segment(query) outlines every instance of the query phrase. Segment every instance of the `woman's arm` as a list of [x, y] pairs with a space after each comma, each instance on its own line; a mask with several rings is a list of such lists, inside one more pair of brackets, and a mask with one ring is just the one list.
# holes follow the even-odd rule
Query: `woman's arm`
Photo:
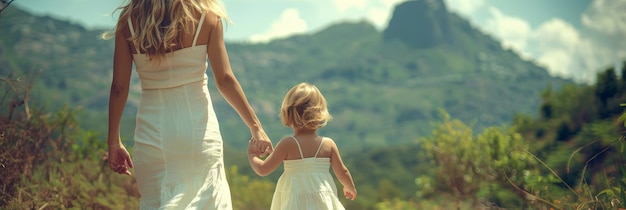
[[132, 58], [126, 37], [130, 37], [128, 27], [124, 22], [120, 20], [118, 24], [122, 24], [121, 29], [116, 31], [112, 82], [110, 90], [109, 109], [108, 136], [107, 140], [109, 148], [109, 162], [110, 168], [119, 173], [130, 174], [128, 167], [133, 167], [133, 165], [129, 154], [121, 142], [120, 133], [120, 123], [129, 92], [130, 80], [132, 68]]
[[236, 78], [231, 68], [227, 52], [224, 41], [222, 23], [219, 17], [214, 14], [210, 13], [206, 17], [205, 22], [211, 30], [209, 34], [207, 48], [208, 56], [211, 66], [217, 88], [227, 101], [235, 110], [251, 131], [252, 141], [258, 153], [263, 153], [268, 147], [271, 151], [272, 146], [271, 141], [263, 129], [261, 124], [254, 111], [250, 105], [240, 84]]
[[260, 159], [258, 156], [259, 154], [254, 152], [253, 144], [249, 144], [248, 153], [248, 159], [251, 167], [257, 174], [261, 176], [265, 176], [271, 173], [278, 168], [279, 165], [286, 159], [288, 147], [287, 143], [282, 139], [277, 145], [274, 151], [264, 160]]

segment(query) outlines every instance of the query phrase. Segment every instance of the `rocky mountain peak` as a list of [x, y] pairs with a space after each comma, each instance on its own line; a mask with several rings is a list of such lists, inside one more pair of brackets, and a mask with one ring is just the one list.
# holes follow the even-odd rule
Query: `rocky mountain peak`
[[427, 48], [451, 43], [452, 39], [448, 17], [449, 13], [443, 0], [412, 0], [398, 4], [395, 8], [387, 29], [384, 32], [384, 41], [401, 41], [412, 47], [419, 48]]

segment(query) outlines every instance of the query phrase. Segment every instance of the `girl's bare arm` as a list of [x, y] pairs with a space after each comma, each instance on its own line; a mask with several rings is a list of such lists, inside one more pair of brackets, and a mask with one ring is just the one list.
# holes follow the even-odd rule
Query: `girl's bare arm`
[[331, 154], [330, 158], [331, 166], [335, 175], [342, 185], [347, 189], [355, 194], [354, 196], [356, 196], [356, 189], [351, 175], [348, 169], [344, 164], [341, 158], [338, 148], [335, 143], [331, 138], [330, 141], [328, 141], [331, 146]]
[[273, 152], [264, 160], [260, 159], [258, 156], [259, 154], [254, 152], [253, 144], [249, 144], [248, 153], [248, 159], [250, 164], [252, 168], [257, 174], [261, 176], [265, 176], [271, 173], [286, 159], [287, 155], [288, 146], [286, 141], [282, 140], [277, 145]]

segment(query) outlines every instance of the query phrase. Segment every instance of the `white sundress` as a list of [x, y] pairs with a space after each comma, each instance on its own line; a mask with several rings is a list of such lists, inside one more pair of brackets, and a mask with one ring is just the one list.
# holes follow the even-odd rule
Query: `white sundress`
[[[232, 206], [229, 186], [226, 179], [223, 162], [223, 144], [218, 123], [207, 86], [207, 45], [195, 45], [205, 14], [203, 14], [199, 22], [192, 46], [168, 53], [159, 63], [148, 60], [147, 55], [136, 52], [133, 57], [142, 88], [140, 104], [136, 118], [136, 125], [133, 152], [134, 156], [135, 174], [141, 196], [140, 210], [185, 209], [201, 209], [205, 210], [224, 209], [231, 210]], [[136, 33], [129, 17], [128, 22], [132, 34]]]
[[284, 167], [284, 171], [277, 183], [271, 206], [271, 210], [343, 210], [344, 208], [337, 196], [337, 191], [334, 180], [329, 171], [330, 167], [330, 157], [318, 158], [317, 156], [325, 138], [322, 137], [319, 147], [314, 157], [303, 157], [300, 145], [295, 137], [292, 137], [296, 143], [300, 153], [301, 159], [283, 161]]

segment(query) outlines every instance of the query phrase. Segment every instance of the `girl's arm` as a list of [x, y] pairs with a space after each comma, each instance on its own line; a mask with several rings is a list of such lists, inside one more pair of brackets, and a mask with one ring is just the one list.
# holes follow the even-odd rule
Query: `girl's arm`
[[113, 74], [110, 92], [109, 108], [108, 137], [107, 139], [109, 151], [109, 164], [110, 168], [118, 173], [131, 175], [127, 167], [133, 167], [130, 156], [121, 141], [120, 134], [120, 123], [129, 92], [130, 80], [132, 68], [132, 55], [126, 37], [130, 37], [130, 32], [128, 26], [125, 21], [121, 20], [118, 23], [120, 28], [116, 30], [115, 39], [115, 45], [113, 65]]
[[335, 175], [343, 186], [344, 188], [344, 194], [348, 199], [355, 200], [357, 192], [351, 175], [348, 169], [344, 164], [341, 158], [338, 148], [335, 143], [331, 138], [330, 140], [331, 150], [331, 154], [330, 158], [331, 166]]
[[248, 158], [251, 168], [260, 176], [265, 176], [271, 173], [286, 159], [287, 155], [287, 144], [284, 140], [280, 141], [272, 153], [264, 160], [260, 159], [254, 151], [252, 143], [249, 144], [248, 153]]
[[227, 52], [224, 41], [222, 22], [218, 16], [209, 12], [204, 22], [206, 27], [210, 28], [207, 47], [208, 56], [214, 76], [216, 86], [225, 99], [234, 109], [250, 130], [254, 146], [257, 153], [263, 153], [267, 149], [271, 150], [272, 146], [271, 141], [263, 129], [261, 124], [254, 111], [250, 105], [242, 88], [235, 76], [231, 68]]

